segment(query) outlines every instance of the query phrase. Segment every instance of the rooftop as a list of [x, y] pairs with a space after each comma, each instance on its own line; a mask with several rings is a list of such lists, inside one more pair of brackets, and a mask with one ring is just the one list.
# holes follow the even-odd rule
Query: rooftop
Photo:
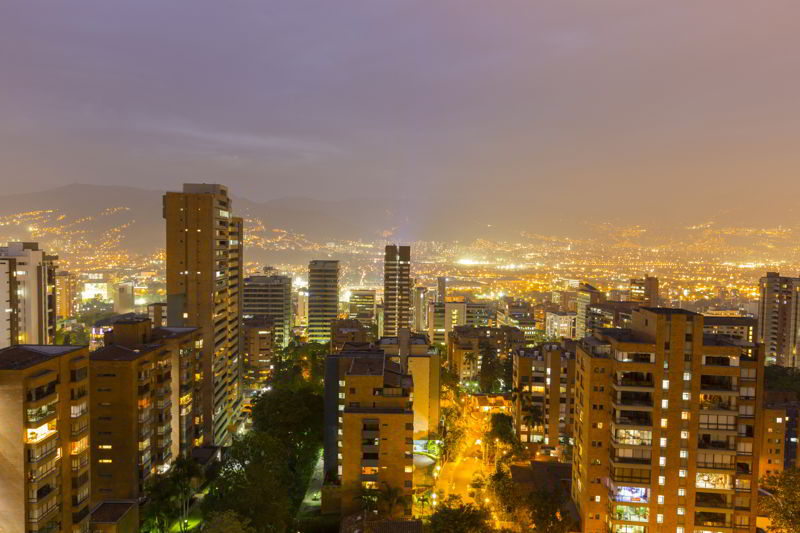
[[115, 344], [113, 344], [99, 349], [92, 353], [90, 357], [91, 361], [132, 361], [149, 353], [161, 348], [160, 344], [141, 345], [131, 348]]
[[127, 513], [136, 506], [136, 503], [132, 501], [103, 501], [91, 512], [91, 523], [116, 523]]
[[647, 311], [655, 314], [666, 315], [676, 315], [695, 316], [699, 316], [698, 313], [678, 308], [656, 307], [641, 307], [638, 309]]
[[152, 330], [150, 339], [157, 340], [164, 338], [178, 338], [198, 331], [198, 328], [192, 327], [171, 327], [159, 327]]
[[0, 370], [19, 370], [31, 367], [56, 357], [84, 349], [86, 346], [66, 345], [15, 345], [0, 350]]
[[704, 315], [704, 326], [750, 326], [755, 327], [757, 324], [757, 318], [734, 316], [712, 316]]
[[132, 509], [136, 506], [136, 502], [130, 501], [106, 501], [99, 504], [92, 512], [91, 522], [97, 524], [115, 524]]

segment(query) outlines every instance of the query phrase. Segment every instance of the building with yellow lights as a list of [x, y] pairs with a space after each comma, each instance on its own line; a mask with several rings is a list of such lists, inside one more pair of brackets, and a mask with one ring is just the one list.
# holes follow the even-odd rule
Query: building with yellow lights
[[0, 527], [0, 531], [11, 533], [88, 533], [90, 508], [89, 415], [89, 352], [85, 346], [19, 345], [0, 350], [0, 443]]

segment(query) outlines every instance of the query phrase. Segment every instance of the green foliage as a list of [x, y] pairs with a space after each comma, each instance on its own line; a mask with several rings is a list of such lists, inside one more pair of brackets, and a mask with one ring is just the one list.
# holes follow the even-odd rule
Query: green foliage
[[311, 343], [302, 343], [293, 339], [288, 346], [280, 351], [275, 359], [272, 374], [270, 381], [273, 387], [293, 388], [310, 384], [322, 390], [324, 373], [324, 359], [329, 350], [329, 344]]
[[513, 426], [513, 418], [509, 415], [501, 413], [495, 413], [491, 415], [489, 427], [490, 427], [486, 434], [486, 438], [488, 442], [492, 442], [498, 440], [502, 443], [509, 445], [514, 445], [517, 441]]
[[793, 468], [766, 476], [761, 481], [761, 486], [768, 494], [759, 497], [759, 510], [770, 518], [771, 524], [768, 529], [773, 532], [800, 533], [800, 482], [800, 469]]
[[482, 391], [486, 393], [499, 392], [501, 389], [500, 381], [503, 376], [503, 366], [497, 355], [496, 349], [488, 345], [483, 347], [481, 351], [482, 359], [479, 375], [479, 384]]
[[254, 430], [242, 437], [236, 437], [225, 458], [219, 476], [211, 485], [202, 505], [204, 516], [211, 518], [214, 514], [232, 511], [250, 522], [258, 533], [276, 532], [281, 533], [287, 531], [292, 519], [290, 512], [292, 488], [297, 482], [293, 477], [289, 467], [289, 459], [286, 447], [274, 437]]
[[256, 533], [256, 530], [250, 526], [249, 520], [240, 516], [236, 512], [228, 510], [212, 514], [206, 522], [203, 529], [204, 533]]
[[166, 533], [172, 521], [179, 516], [179, 509], [175, 502], [172, 481], [167, 474], [153, 474], [147, 481], [145, 487], [145, 491], [147, 495], [147, 503], [142, 510], [143, 531], [147, 531], [151, 533]]
[[513, 483], [510, 474], [507, 469], [498, 466], [495, 472], [490, 476], [487, 488], [489, 492], [500, 505], [506, 513], [514, 512], [518, 505], [518, 501], [514, 493]]
[[564, 533], [568, 532], [572, 524], [571, 519], [566, 515], [562, 509], [565, 499], [558, 491], [549, 490], [545, 488], [538, 488], [530, 494], [526, 503], [534, 529], [538, 533]]
[[434, 533], [484, 533], [493, 531], [490, 522], [490, 512], [485, 508], [463, 503], [460, 497], [451, 494], [447, 499], [437, 505], [430, 517], [428, 526], [425, 530]]
[[199, 465], [195, 460], [183, 456], [179, 456], [168, 473], [174, 496], [179, 509], [179, 527], [181, 532], [185, 531], [190, 508], [191, 500], [195, 492], [195, 488], [198, 481], [202, 479], [203, 473]]

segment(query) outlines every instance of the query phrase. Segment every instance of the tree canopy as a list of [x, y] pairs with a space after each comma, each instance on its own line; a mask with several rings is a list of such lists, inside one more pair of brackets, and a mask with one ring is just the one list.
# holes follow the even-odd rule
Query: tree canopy
[[428, 531], [432, 533], [485, 533], [493, 530], [490, 521], [491, 516], [486, 508], [476, 506], [470, 503], [464, 504], [459, 496], [451, 495], [436, 507], [429, 519]]
[[761, 486], [768, 494], [759, 497], [760, 510], [770, 519], [771, 524], [768, 529], [775, 532], [800, 533], [800, 469], [793, 468], [784, 471], [768, 475], [761, 480]]

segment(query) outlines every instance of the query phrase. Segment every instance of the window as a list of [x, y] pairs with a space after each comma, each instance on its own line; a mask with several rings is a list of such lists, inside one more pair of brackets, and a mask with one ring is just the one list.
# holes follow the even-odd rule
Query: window
[[678, 491], [678, 496], [681, 497], [685, 497], [685, 488], [679, 488]]
[[662, 399], [661, 404], [662, 409], [667, 409], [668, 407], [668, 399]]
[[665, 467], [666, 465], [666, 457], [660, 457], [659, 462], [659, 463], [661, 467]]
[[688, 458], [688, 450], [680, 450], [680, 458], [684, 459]]
[[660, 440], [660, 445], [662, 448], [666, 448], [667, 446], [667, 438], [665, 437], [661, 437]]
[[662, 418], [661, 421], [661, 426], [662, 428], [666, 428], [668, 424], [668, 420], [666, 418]]
[[691, 381], [691, 372], [684, 372], [683, 376], [683, 380], [686, 381]]
[[657, 523], [663, 523], [663, 514], [657, 514]]
[[658, 495], [657, 497], [657, 501], [659, 505], [663, 505], [664, 503], [664, 496], [662, 495]]
[[683, 477], [682, 478], [687, 476], [687, 470], [683, 469], [680, 469], [679, 472], [679, 477]]
[[682, 395], [682, 399], [685, 401], [689, 401], [691, 398], [691, 393], [687, 392], [683, 392]]
[[659, 476], [658, 480], [658, 484], [663, 486], [664, 484], [665, 486], [665, 476]]
[[662, 389], [666, 390], [669, 389], [669, 381], [668, 379], [664, 379], [662, 382]]

